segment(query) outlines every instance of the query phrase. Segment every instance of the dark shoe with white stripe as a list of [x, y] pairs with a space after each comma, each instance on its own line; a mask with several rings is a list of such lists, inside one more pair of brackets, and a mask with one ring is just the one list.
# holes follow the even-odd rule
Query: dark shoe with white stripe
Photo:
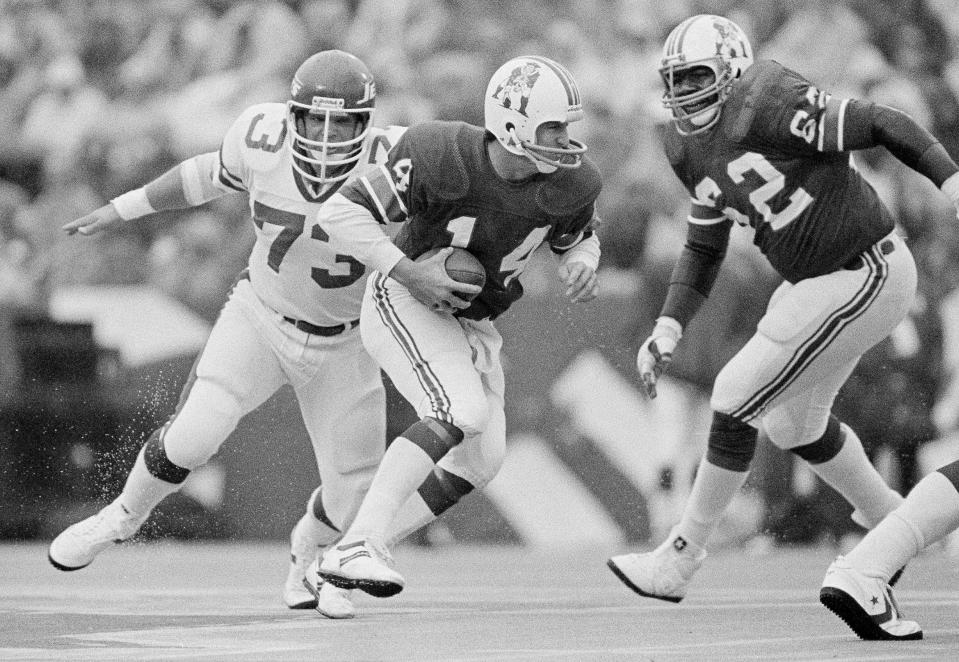
[[319, 569], [319, 573], [323, 580], [335, 586], [345, 589], [357, 588], [376, 597], [389, 597], [401, 592], [405, 585], [405, 579], [393, 569], [393, 560], [385, 546], [370, 539], [362, 539], [349, 542], [336, 544], [324, 553]]
[[840, 618], [863, 640], [918, 640], [923, 638], [922, 630], [916, 622], [903, 620], [889, 584], [880, 579], [865, 575], [851, 567], [843, 557], [839, 556], [828, 568], [820, 593], [820, 602]]

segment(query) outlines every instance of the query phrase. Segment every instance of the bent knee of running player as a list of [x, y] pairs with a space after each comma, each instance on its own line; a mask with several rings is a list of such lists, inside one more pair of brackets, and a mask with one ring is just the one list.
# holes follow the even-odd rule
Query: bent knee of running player
[[198, 379], [192, 385], [185, 401], [169, 420], [163, 439], [166, 455], [176, 465], [192, 470], [206, 463], [219, 449], [222, 444], [235, 429], [244, 411], [238, 398], [228, 390], [208, 380]]
[[713, 411], [713, 417], [707, 441], [707, 461], [716, 466], [732, 471], [743, 472], [748, 471], [755, 452], [758, 435], [758, 423], [743, 414], [747, 401], [742, 397], [736, 397], [737, 393], [743, 393], [742, 382], [735, 371], [727, 365], [716, 378], [710, 403]]

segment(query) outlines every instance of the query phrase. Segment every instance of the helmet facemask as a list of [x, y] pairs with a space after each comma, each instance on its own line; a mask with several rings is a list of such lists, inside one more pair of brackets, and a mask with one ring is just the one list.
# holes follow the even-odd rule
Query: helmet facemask
[[674, 63], [665, 61], [659, 72], [666, 88], [662, 99], [664, 106], [670, 110], [679, 133], [683, 135], [691, 135], [706, 131], [716, 124], [720, 117], [721, 106], [726, 102], [733, 77], [729, 67], [718, 57], [710, 60], [687, 63]]
[[374, 80], [366, 65], [356, 57], [343, 51], [329, 50], [312, 55], [298, 68], [292, 80], [290, 97], [287, 103], [289, 132], [294, 174], [300, 186], [307, 186], [314, 189], [336, 187], [348, 177], [359, 164], [372, 124], [376, 92]]
[[[336, 107], [336, 103], [324, 108], [322, 103], [312, 107], [290, 100], [288, 104], [291, 118], [291, 132], [294, 170], [307, 181], [322, 186], [342, 181], [348, 177], [361, 158], [365, 140], [371, 128], [371, 109], [347, 109]], [[333, 125], [345, 115], [349, 115], [353, 122], [352, 136], [345, 140], [339, 139], [334, 134]], [[322, 131], [312, 133], [316, 138], [309, 138], [311, 133], [308, 129], [308, 117], [322, 118]]]
[[753, 63], [752, 49], [747, 37], [737, 25], [724, 17], [712, 15], [697, 15], [682, 22], [672, 31], [665, 42], [659, 72], [664, 84], [663, 105], [671, 111], [677, 130], [682, 135], [692, 135], [709, 130], [720, 120], [722, 107], [728, 98], [734, 83]]

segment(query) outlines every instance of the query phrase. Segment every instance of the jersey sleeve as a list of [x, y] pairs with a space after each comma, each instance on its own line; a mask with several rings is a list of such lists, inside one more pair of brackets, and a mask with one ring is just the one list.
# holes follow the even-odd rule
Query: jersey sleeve
[[347, 183], [339, 192], [347, 200], [366, 209], [379, 224], [404, 222], [408, 218], [413, 192], [413, 160], [407, 132], [401, 135], [397, 143], [391, 148], [385, 161], [366, 174]]
[[247, 191], [251, 169], [246, 158], [249, 148], [246, 143], [246, 136], [255, 120], [256, 116], [251, 114], [248, 110], [239, 116], [232, 124], [225, 135], [220, 147], [215, 181], [218, 186], [227, 190], [240, 191]]
[[843, 138], [846, 110], [849, 100], [837, 98], [814, 85], [800, 75], [776, 63], [766, 63], [747, 92], [745, 115], [748, 119], [743, 142], [771, 146], [788, 153], [803, 154], [845, 151]]

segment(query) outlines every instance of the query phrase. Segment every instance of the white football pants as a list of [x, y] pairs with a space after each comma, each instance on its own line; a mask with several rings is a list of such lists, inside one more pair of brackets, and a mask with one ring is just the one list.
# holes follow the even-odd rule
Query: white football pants
[[476, 488], [482, 488], [495, 476], [503, 462], [505, 451], [504, 377], [500, 357], [502, 339], [492, 322], [465, 320], [434, 312], [415, 299], [407, 289], [394, 280], [374, 271], [369, 279], [362, 309], [360, 327], [364, 343], [370, 353], [390, 377], [397, 389], [415, 409], [420, 418], [430, 416], [457, 426], [464, 432], [464, 440], [445, 455], [438, 463], [440, 467], [467, 480]]
[[[165, 433], [164, 446], [171, 463], [192, 470], [208, 461], [236, 427], [241, 417], [257, 408], [285, 384], [292, 385], [314, 451], [323, 492], [323, 503], [331, 521], [340, 526], [350, 522], [369, 485], [385, 449], [385, 394], [378, 366], [363, 348], [358, 328], [348, 329], [336, 336], [324, 337], [300, 331], [260, 300], [247, 279], [237, 283], [215, 324]], [[264, 464], [270, 464], [271, 438], [261, 439]]]
[[[756, 425], [762, 422], [771, 441], [780, 448], [788, 449], [817, 441], [824, 433], [835, 397], [855, 367], [862, 354], [890, 334], [908, 313], [916, 293], [917, 275], [914, 260], [904, 241], [894, 232], [865, 253], [863, 265], [855, 270], [843, 269], [793, 284], [785, 282], [775, 291], [754, 335], [722, 370], [715, 381], [711, 402], [713, 409]], [[878, 247], [885, 241], [893, 241], [894, 250], [886, 255]]]

